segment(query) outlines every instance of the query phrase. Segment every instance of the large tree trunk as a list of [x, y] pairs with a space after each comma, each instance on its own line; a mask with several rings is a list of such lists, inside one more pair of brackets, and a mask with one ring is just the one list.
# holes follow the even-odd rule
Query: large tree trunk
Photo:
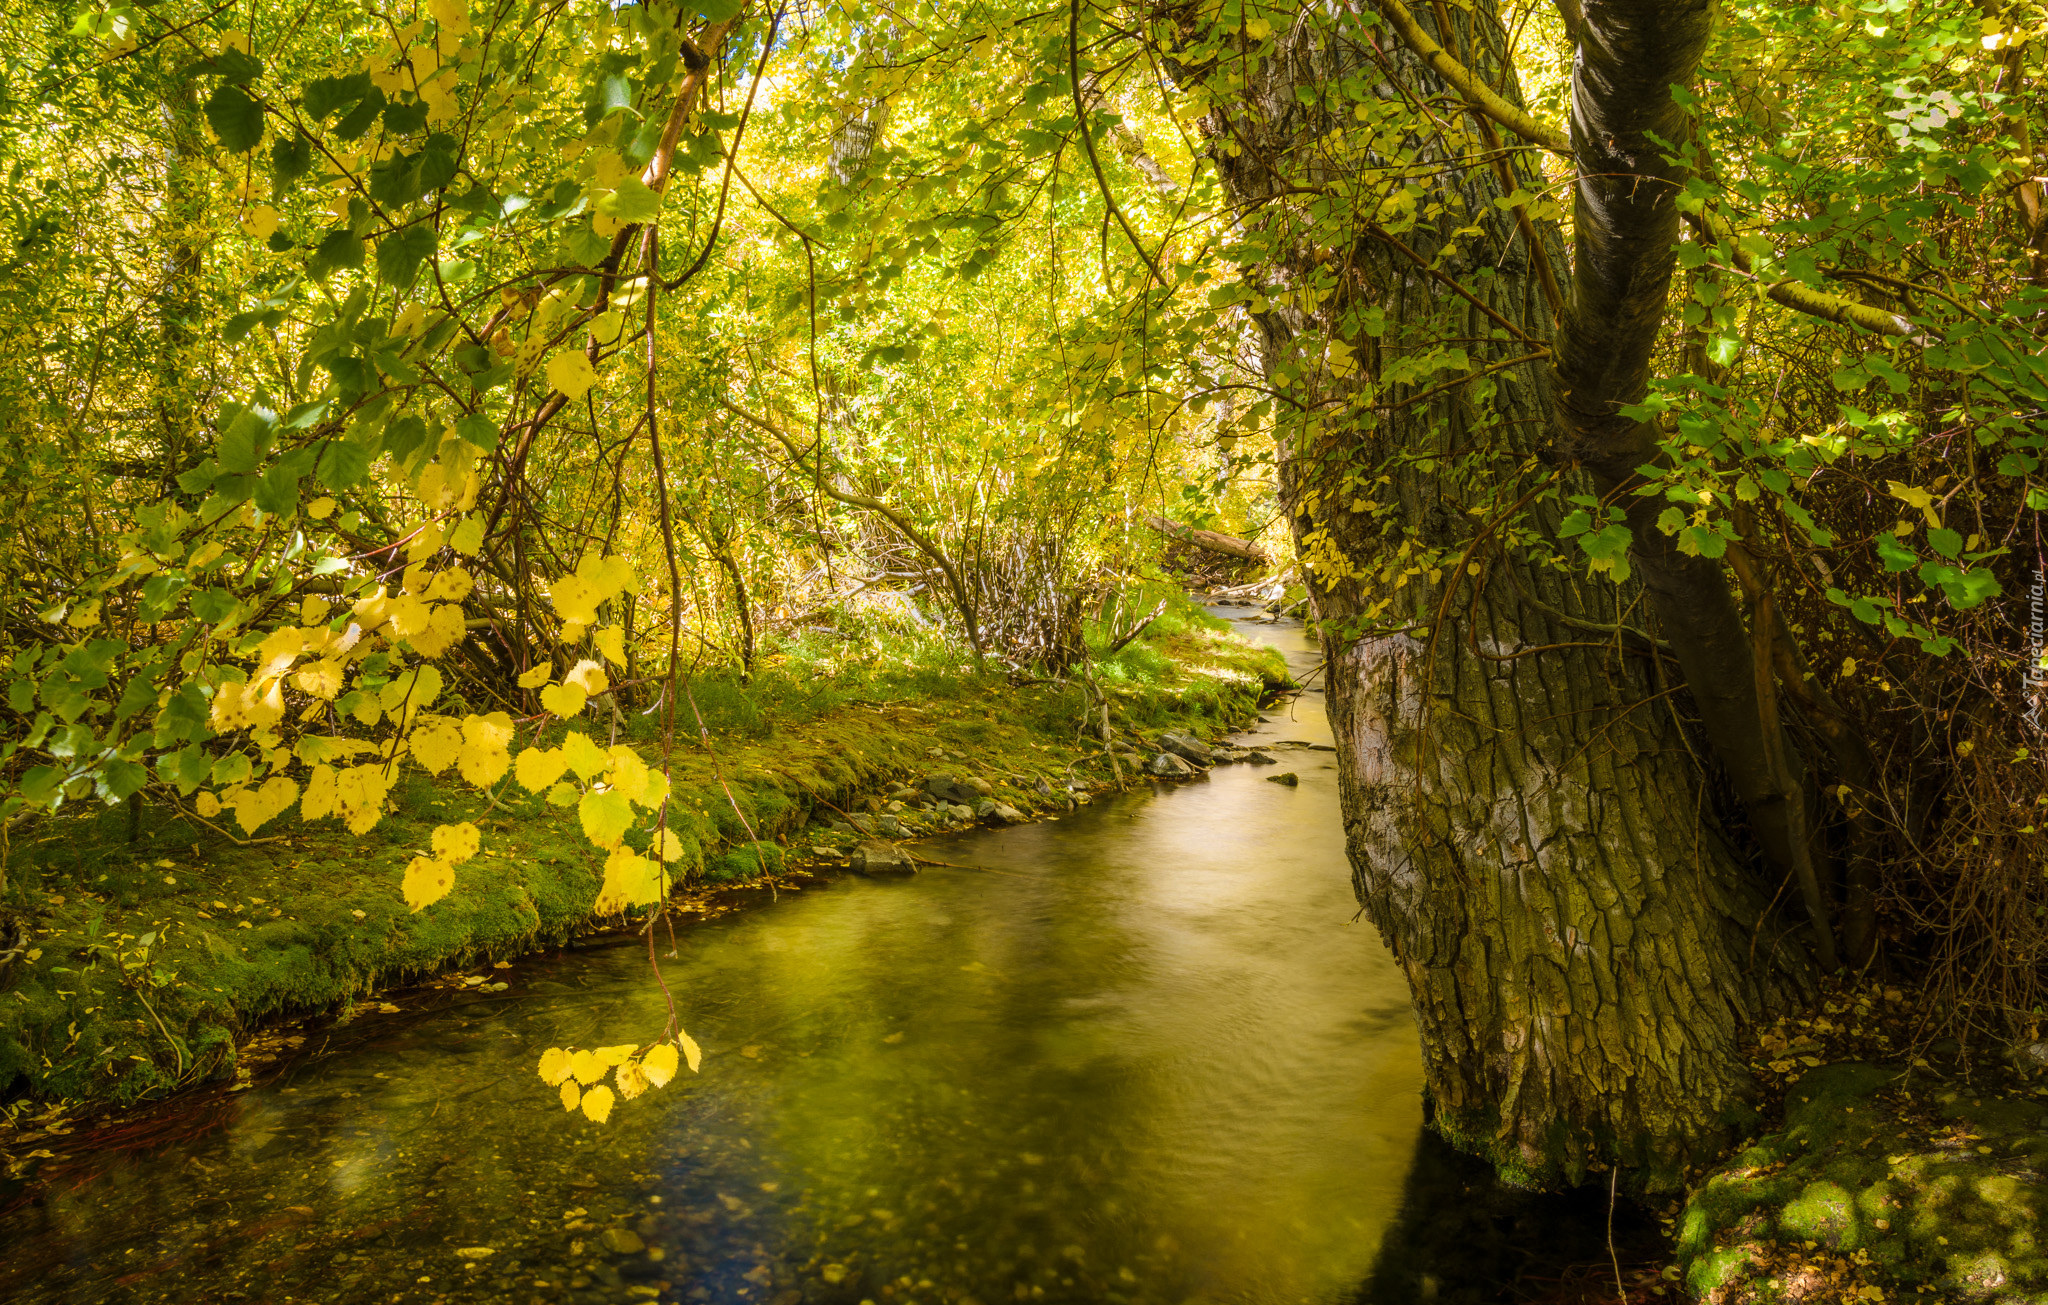
[[[1535, 562], [1510, 530], [1555, 535], [1556, 499], [1517, 503], [1549, 476], [1584, 493], [1578, 473], [1542, 464], [1558, 430], [1549, 360], [1554, 288], [1567, 279], [1555, 234], [1495, 205], [1494, 199], [1542, 184], [1525, 165], [1501, 163], [1477, 126], [1463, 136], [1444, 85], [1420, 61], [1340, 7], [1314, 7], [1250, 71], [1226, 58], [1176, 75], [1209, 79], [1216, 104], [1205, 130], [1228, 196], [1250, 214], [1244, 244], [1266, 254], [1251, 270], [1267, 383], [1300, 407], [1282, 439], [1281, 484], [1322, 623], [1348, 838], [1358, 895], [1411, 980], [1438, 1129], [1512, 1174], [1536, 1183], [1577, 1182], [1593, 1165], [1622, 1164], [1641, 1187], [1666, 1187], [1728, 1140], [1754, 1090], [1738, 1046], [1739, 1030], [1799, 982], [1804, 958], [1760, 925], [1767, 899], [1718, 832], [1650, 639], [1629, 629], [1632, 594]], [[1371, 177], [1388, 163], [1346, 139], [1361, 81], [1372, 107], [1416, 114], [1401, 142], [1444, 210], [1396, 232]], [[1497, 14], [1484, 0], [1472, 11], [1435, 6], [1435, 37], [1511, 98], [1518, 96]], [[1454, 385], [1443, 370], [1396, 382], [1423, 355], [1456, 343], [1492, 374]], [[1324, 360], [1329, 340], [1349, 345], [1358, 370], [1346, 378]], [[1368, 195], [1348, 210], [1332, 198]]]

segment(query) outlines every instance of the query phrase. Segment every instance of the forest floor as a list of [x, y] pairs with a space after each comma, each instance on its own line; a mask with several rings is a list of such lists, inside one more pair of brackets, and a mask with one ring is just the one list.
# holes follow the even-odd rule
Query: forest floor
[[1678, 1262], [1668, 1273], [1708, 1305], [1832, 1305], [1836, 1302], [1997, 1302], [2001, 1305], [2048, 1305], [2048, 1081], [2031, 1056], [1966, 1055], [1952, 1040], [1920, 1047], [1923, 1020], [1913, 990], [1879, 983], [1829, 991], [1812, 1010], [1758, 1031], [1752, 1067], [1766, 1087], [1769, 1131], [1744, 1144], [1669, 1213]]
[[[0, 969], [0, 1092], [11, 1098], [4, 1161], [17, 1173], [81, 1111], [146, 1101], [191, 1084], [242, 1076], [271, 1054], [261, 1029], [293, 1015], [378, 1004], [380, 990], [429, 978], [477, 987], [491, 983], [494, 963], [632, 922], [592, 915], [604, 857], [583, 838], [574, 808], [552, 806], [508, 780], [492, 799], [411, 773], [393, 787], [391, 809], [367, 836], [353, 837], [330, 821], [285, 824], [243, 844], [179, 818], [145, 818], [132, 842], [125, 811], [105, 811], [51, 821], [13, 846], [7, 905], [28, 924], [25, 954]], [[672, 903], [685, 913], [713, 911], [719, 890], [737, 883], [841, 864], [863, 839], [907, 837], [967, 823], [1051, 815], [1135, 775], [1131, 745], [1166, 728], [1213, 734], [1243, 723], [1288, 679], [1279, 655], [1236, 638], [1197, 613], [1162, 622], [1096, 673], [1119, 736], [1114, 749], [1082, 729], [1089, 698], [1071, 683], [1010, 685], [999, 675], [928, 669], [796, 710], [785, 702], [726, 701], [711, 750], [677, 737], [671, 751], [671, 820], [696, 871]], [[452, 893], [417, 913], [408, 909], [399, 883], [437, 825], [468, 820], [483, 829], [483, 851], [460, 867]], [[941, 807], [904, 790], [938, 774], [961, 782], [960, 801]], [[658, 731], [621, 732], [653, 764], [663, 756]]]

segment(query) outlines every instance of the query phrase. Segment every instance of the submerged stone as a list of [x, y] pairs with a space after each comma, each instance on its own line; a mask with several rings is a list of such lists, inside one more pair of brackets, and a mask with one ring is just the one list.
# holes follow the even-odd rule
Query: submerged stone
[[851, 867], [855, 872], [871, 877], [897, 877], [917, 874], [915, 862], [901, 849], [883, 842], [865, 842], [855, 848], [851, 857]]

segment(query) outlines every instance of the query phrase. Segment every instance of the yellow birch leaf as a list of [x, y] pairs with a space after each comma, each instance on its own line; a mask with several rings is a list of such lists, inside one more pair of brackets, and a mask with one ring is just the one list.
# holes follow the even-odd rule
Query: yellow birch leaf
[[648, 1083], [656, 1088], [664, 1086], [674, 1077], [678, 1064], [678, 1052], [675, 1044], [664, 1042], [650, 1049], [642, 1059], [642, 1071]]
[[458, 761], [461, 774], [465, 781], [479, 788], [486, 788], [496, 783], [511, 765], [508, 744], [514, 730], [509, 715], [501, 711], [483, 716], [472, 715], [464, 719], [462, 730], [464, 742]]
[[218, 816], [222, 808], [218, 797], [212, 791], [200, 791], [194, 800], [196, 813], [203, 819], [212, 819]]
[[572, 670], [563, 676], [562, 682], [564, 686], [573, 685], [583, 690], [586, 695], [593, 697], [605, 692], [609, 686], [608, 678], [600, 663], [589, 658], [578, 662]]
[[610, 768], [608, 781], [612, 788], [634, 802], [639, 802], [644, 794], [649, 776], [649, 772], [644, 762], [628, 745], [620, 744], [609, 749]]
[[668, 776], [662, 772], [651, 770], [648, 774], [645, 786], [638, 800], [640, 805], [650, 810], [658, 810], [667, 799], [670, 789], [670, 782]]
[[665, 829], [660, 831], [658, 839], [659, 857], [664, 862], [673, 863], [683, 855], [683, 844], [673, 829]]
[[416, 912], [446, 896], [452, 890], [454, 879], [453, 866], [445, 861], [429, 857], [414, 857], [408, 865], [402, 884], [403, 895], [411, 910]]
[[337, 783], [336, 772], [329, 765], [316, 765], [311, 770], [301, 801], [301, 818], [309, 821], [323, 818], [335, 812], [337, 798]]
[[583, 833], [596, 846], [608, 849], [617, 848], [634, 820], [631, 804], [623, 795], [613, 792], [592, 792], [584, 795], [577, 806]]
[[604, 658], [613, 664], [622, 667], [626, 664], [623, 628], [617, 624], [595, 631], [592, 635], [592, 646], [602, 654]]
[[565, 1079], [560, 1086], [560, 1099], [565, 1111], [574, 1111], [579, 1105], [581, 1093], [581, 1089], [573, 1079]]
[[332, 609], [331, 605], [326, 598], [316, 595], [309, 595], [302, 602], [299, 619], [302, 626], [313, 627], [325, 624]]
[[637, 1049], [635, 1043], [595, 1048], [595, 1052], [601, 1064], [607, 1067], [612, 1067], [623, 1063], [632, 1056]]
[[602, 1124], [606, 1122], [613, 1107], [615, 1098], [611, 1089], [600, 1085], [592, 1088], [583, 1094], [581, 1108], [586, 1117], [595, 1123]]
[[646, 1090], [650, 1082], [637, 1061], [628, 1060], [618, 1065], [613, 1076], [618, 1094], [622, 1099], [629, 1100], [636, 1098]]
[[335, 500], [331, 497], [323, 496], [314, 500], [308, 504], [305, 510], [308, 517], [315, 520], [323, 520], [332, 515], [336, 506]]
[[571, 574], [558, 577], [548, 585], [551, 603], [564, 621], [588, 625], [596, 620], [596, 606], [606, 597], [579, 575]]
[[571, 1055], [570, 1072], [578, 1083], [588, 1085], [595, 1082], [604, 1075], [608, 1067], [601, 1064], [593, 1051], [586, 1049], [574, 1051]]
[[516, 682], [521, 689], [532, 689], [548, 683], [552, 673], [552, 661], [543, 661], [519, 676]]
[[456, 762], [460, 754], [463, 742], [461, 730], [454, 720], [444, 717], [432, 717], [414, 729], [409, 736], [409, 745], [414, 759], [431, 774], [438, 775]]
[[573, 717], [581, 713], [586, 703], [586, 695], [580, 687], [573, 685], [549, 685], [540, 690], [540, 702], [544, 711], [563, 718]]
[[431, 836], [431, 845], [435, 857], [453, 864], [465, 861], [474, 856], [480, 847], [480, 831], [474, 823], [464, 822], [458, 824], [438, 826]]
[[423, 595], [429, 599], [442, 602], [459, 603], [471, 593], [474, 587], [474, 577], [467, 571], [459, 567], [451, 567], [434, 574]]
[[537, 793], [551, 786], [560, 778], [567, 766], [567, 762], [559, 749], [528, 748], [519, 755], [516, 774], [519, 783], [529, 791]]
[[431, 606], [427, 627], [410, 637], [409, 642], [415, 651], [426, 658], [438, 658], [463, 641], [467, 633], [464, 616], [459, 604], [453, 602]]
[[589, 359], [581, 352], [572, 348], [561, 351], [550, 360], [546, 372], [549, 384], [572, 401], [580, 400], [596, 381], [596, 373]]
[[544, 1052], [539, 1062], [538, 1071], [541, 1078], [550, 1086], [558, 1085], [568, 1078], [570, 1070], [570, 1058], [568, 1052], [561, 1048], [551, 1048]]
[[339, 695], [343, 684], [344, 669], [342, 664], [332, 659], [323, 659], [308, 664], [294, 673], [293, 679], [299, 689], [317, 699], [330, 702]]
[[677, 1035], [687, 1064], [692, 1073], [698, 1073], [702, 1057], [702, 1050], [686, 1031], [679, 1030]]
[[579, 800], [579, 792], [574, 786], [565, 782], [557, 782], [549, 788], [546, 799], [550, 805], [561, 807], [575, 805]]
[[587, 782], [596, 778], [612, 765], [612, 759], [609, 753], [595, 744], [587, 734], [573, 730], [565, 733], [560, 749], [568, 766], [574, 770], [581, 779]]
[[484, 537], [484, 522], [480, 517], [471, 516], [464, 519], [449, 536], [448, 546], [462, 556], [474, 556], [480, 548]]
[[604, 880], [593, 907], [597, 914], [614, 914], [633, 906], [650, 905], [661, 898], [663, 878], [657, 863], [639, 855], [626, 846], [619, 846], [612, 851], [606, 863]]

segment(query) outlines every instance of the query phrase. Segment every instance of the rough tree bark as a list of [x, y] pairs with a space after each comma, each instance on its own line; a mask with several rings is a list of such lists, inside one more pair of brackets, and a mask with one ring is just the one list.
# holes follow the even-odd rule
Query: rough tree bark
[[[1556, 235], [1493, 202], [1541, 184], [1531, 167], [1459, 128], [1458, 96], [1439, 73], [1348, 6], [1306, 7], [1235, 85], [1245, 66], [1173, 67], [1182, 86], [1205, 79], [1217, 108], [1203, 123], [1211, 160], [1246, 221], [1246, 245], [1270, 252], [1249, 268], [1267, 383], [1302, 411], [1283, 439], [1280, 482], [1321, 619], [1349, 845], [1358, 895], [1411, 981], [1437, 1128], [1515, 1176], [1542, 1183], [1579, 1181], [1593, 1165], [1622, 1164], [1641, 1187], [1666, 1187], [1725, 1142], [1753, 1092], [1737, 1032], [1802, 981], [1804, 956], [1760, 925], [1768, 898], [1710, 822], [1698, 769], [1663, 689], [1655, 642], [1632, 630], [1619, 593], [1531, 560], [1531, 547], [1508, 536], [1509, 504], [1540, 534], [1555, 531], [1557, 507], [1515, 500], [1553, 474], [1583, 492], [1581, 473], [1542, 462], [1559, 432], [1550, 363], [1555, 291], [1566, 271]], [[1397, 143], [1443, 209], [1433, 216], [1330, 197], [1387, 194], [1384, 153], [1362, 157], [1346, 130], [1360, 100], [1414, 115]], [[1433, 37], [1511, 101], [1519, 97], [1497, 12], [1483, 1], [1422, 16]], [[1471, 351], [1473, 374], [1447, 385], [1440, 371], [1402, 382], [1419, 357], [1454, 342]], [[1332, 342], [1348, 349], [1355, 374], [1327, 362]]]

